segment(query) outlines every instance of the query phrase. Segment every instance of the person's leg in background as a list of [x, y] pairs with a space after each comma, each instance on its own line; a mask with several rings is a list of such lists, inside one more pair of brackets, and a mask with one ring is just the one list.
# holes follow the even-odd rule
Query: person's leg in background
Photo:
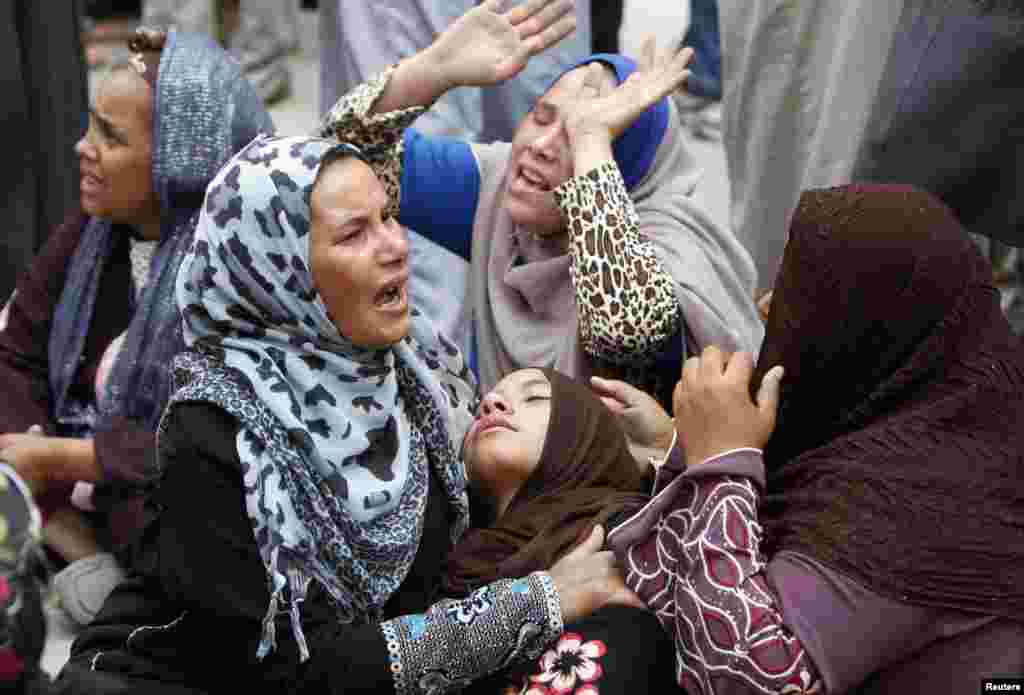
[[620, 49], [619, 37], [623, 21], [623, 12], [624, 0], [598, 0], [591, 3], [592, 52], [597, 53], [619, 53]]
[[146, 26], [163, 27], [174, 26], [181, 30], [206, 34], [219, 37], [219, 15], [214, 0], [142, 0], [142, 24]]
[[681, 43], [694, 49], [695, 54], [689, 67], [690, 73], [684, 86], [684, 91], [678, 95], [677, 101], [684, 123], [699, 137], [716, 140], [721, 138], [721, 109], [722, 89], [721, 50], [718, 5], [718, 0], [691, 0], [689, 27]]
[[227, 8], [237, 7], [237, 21], [235, 27], [225, 25], [226, 47], [241, 63], [244, 73], [266, 104], [275, 103], [289, 94], [291, 86], [291, 70], [287, 63], [288, 54], [298, 45], [298, 34], [296, 12], [296, 0], [224, 0], [226, 20], [228, 15]]
[[205, 33], [219, 39], [241, 63], [244, 73], [267, 104], [278, 101], [289, 93], [291, 82], [291, 72], [287, 62], [288, 53], [296, 46], [298, 38], [295, 0], [144, 0], [142, 7], [142, 24], [164, 28], [173, 26], [185, 31]]

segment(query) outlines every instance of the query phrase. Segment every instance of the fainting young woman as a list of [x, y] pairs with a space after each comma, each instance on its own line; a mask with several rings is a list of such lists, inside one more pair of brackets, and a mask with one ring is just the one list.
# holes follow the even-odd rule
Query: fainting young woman
[[408, 126], [444, 93], [455, 86], [493, 86], [518, 74], [531, 54], [572, 31], [571, 1], [530, 0], [502, 13], [500, 0], [487, 0], [456, 21], [429, 47], [350, 92], [328, 113], [321, 131], [374, 152], [390, 195], [399, 201], [399, 221], [471, 261], [470, 298], [475, 334], [475, 361], [483, 388], [490, 388], [503, 376], [523, 366], [550, 366], [579, 379], [597, 375], [621, 377], [668, 402], [684, 354], [712, 343], [735, 349], [755, 350], [764, 332], [752, 301], [754, 270], [748, 254], [731, 234], [715, 226], [693, 196], [700, 172], [684, 143], [675, 108], [666, 97], [684, 81], [690, 50], [657, 56], [650, 43], [639, 66], [625, 56], [593, 55], [558, 79], [519, 126], [512, 142], [481, 145], [423, 136]]
[[1002, 314], [990, 267], [950, 210], [932, 195], [905, 185], [857, 185], [805, 193], [801, 199], [771, 300], [766, 339], [755, 370], [749, 354], [727, 354], [713, 347], [686, 362], [675, 396], [675, 426], [684, 445], [658, 470], [653, 502], [609, 534], [609, 542], [627, 568], [627, 584], [644, 599], [676, 642], [678, 681], [690, 693], [962, 693], [977, 690], [983, 679], [1024, 673], [1024, 446], [1024, 350]]
[[407, 299], [408, 243], [379, 180], [353, 147], [322, 139], [262, 137], [245, 147], [211, 183], [189, 255], [181, 267], [177, 293], [188, 350], [175, 361], [176, 388], [158, 434], [161, 481], [153, 498], [162, 511], [149, 531], [159, 559], [149, 571], [121, 584], [75, 646], [57, 688], [108, 692], [127, 686], [194, 690], [286, 688], [294, 692], [446, 692], [514, 663], [536, 657], [571, 622], [610, 602], [636, 602], [624, 588], [609, 551], [600, 552], [601, 532], [550, 569], [491, 582], [465, 600], [433, 602], [444, 556], [469, 524], [465, 471], [457, 450], [471, 421], [475, 399], [472, 377], [457, 349], [422, 321]]
[[[19, 282], [14, 297], [5, 308], [0, 338], [0, 377], [5, 389], [0, 403], [0, 454], [29, 484], [49, 515], [46, 540], [70, 564], [55, 579], [64, 606], [77, 621], [88, 622], [122, 572], [110, 551], [123, 552], [142, 524], [142, 496], [153, 474], [156, 426], [169, 396], [169, 362], [184, 347], [173, 288], [207, 184], [226, 161], [261, 131], [271, 131], [273, 122], [234, 61], [205, 37], [173, 31], [141, 32], [131, 44], [131, 61], [113, 70], [97, 87], [88, 130], [76, 146], [81, 172], [81, 206], [51, 238]], [[84, 485], [84, 513], [70, 504], [71, 488], [79, 481], [96, 485], [94, 494]]]
[[[483, 397], [477, 417], [465, 439], [463, 450], [473, 498], [479, 511], [473, 517], [480, 527], [470, 530], [456, 546], [447, 561], [443, 587], [447, 595], [464, 596], [497, 579], [549, 568], [590, 534], [595, 525], [609, 528], [647, 502], [648, 477], [644, 467], [637, 466], [617, 418], [588, 387], [551, 369], [531, 369], [513, 371]], [[660, 692], [673, 689], [673, 647], [650, 612], [630, 606], [612, 606], [565, 627], [563, 635], [536, 661], [502, 672], [499, 677], [475, 685], [472, 691], [496, 693], [503, 687], [534, 693], [561, 692]]]

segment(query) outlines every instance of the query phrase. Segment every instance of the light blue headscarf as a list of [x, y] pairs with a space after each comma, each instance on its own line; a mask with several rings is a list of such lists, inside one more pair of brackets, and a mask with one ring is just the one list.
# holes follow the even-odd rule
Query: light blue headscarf
[[175, 364], [176, 380], [182, 383], [171, 402], [204, 401], [218, 405], [240, 421], [237, 448], [243, 467], [247, 509], [273, 593], [258, 654], [262, 656], [275, 646], [274, 619], [282, 602], [289, 606], [293, 630], [303, 659], [308, 656], [298, 612], [311, 578], [324, 585], [344, 623], [373, 621], [408, 573], [420, 542], [430, 467], [437, 473], [456, 517], [451, 540], [457, 539], [469, 523], [465, 471], [455, 449], [473, 415], [476, 385], [458, 349], [413, 312], [409, 336], [387, 349], [360, 349], [337, 331], [309, 271], [310, 195], [324, 154], [341, 149], [358, 157], [356, 149], [326, 139], [260, 137], [235, 157], [210, 185], [193, 246], [180, 271], [177, 294], [189, 350]]

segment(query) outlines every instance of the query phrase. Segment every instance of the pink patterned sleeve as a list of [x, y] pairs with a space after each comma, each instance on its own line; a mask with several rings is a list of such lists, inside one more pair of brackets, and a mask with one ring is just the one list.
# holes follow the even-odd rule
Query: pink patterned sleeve
[[765, 578], [765, 560], [759, 550], [762, 532], [757, 520], [758, 484], [753, 477], [720, 474], [692, 475], [705, 466], [720, 470], [727, 467], [720, 461], [698, 466], [675, 478], [651, 503], [656, 514], [642, 538], [618, 551], [626, 567], [626, 584], [644, 600], [675, 640], [678, 683], [692, 695], [824, 693], [822, 679], [801, 643], [783, 621], [778, 602]]

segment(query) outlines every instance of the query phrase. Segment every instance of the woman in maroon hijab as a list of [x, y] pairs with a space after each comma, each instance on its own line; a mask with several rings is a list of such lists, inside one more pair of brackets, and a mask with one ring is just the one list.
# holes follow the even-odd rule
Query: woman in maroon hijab
[[931, 195], [906, 186], [850, 186], [805, 193], [795, 214], [756, 370], [749, 355], [709, 349], [686, 363], [675, 394], [675, 425], [686, 454], [677, 453], [658, 471], [654, 501], [610, 534], [609, 542], [627, 566], [627, 584], [647, 602], [676, 641], [678, 682], [695, 693], [976, 693], [984, 678], [1024, 675], [1024, 350], [1004, 319], [990, 269], [949, 209]]

